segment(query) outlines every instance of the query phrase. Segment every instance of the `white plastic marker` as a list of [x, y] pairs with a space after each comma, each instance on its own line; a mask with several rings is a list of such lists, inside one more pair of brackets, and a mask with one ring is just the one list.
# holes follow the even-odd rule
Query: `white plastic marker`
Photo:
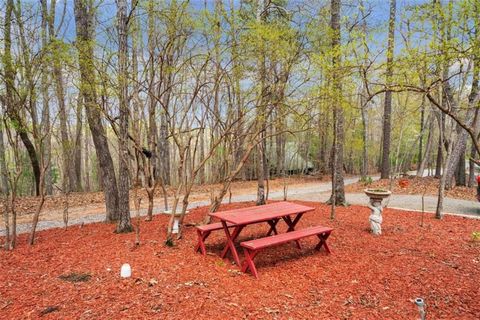
[[126, 263], [121, 266], [120, 276], [123, 278], [127, 278], [131, 277], [131, 266], [127, 263]]

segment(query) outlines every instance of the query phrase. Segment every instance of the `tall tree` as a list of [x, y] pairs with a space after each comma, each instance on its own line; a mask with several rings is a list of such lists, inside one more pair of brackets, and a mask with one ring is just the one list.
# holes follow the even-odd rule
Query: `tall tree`
[[[266, 79], [266, 67], [264, 43], [261, 43], [258, 55], [258, 83], [259, 87], [257, 99], [257, 104], [256, 108], [257, 112], [256, 119], [257, 124], [261, 130], [261, 139], [256, 149], [256, 157], [255, 162], [256, 166], [257, 186], [257, 196], [256, 205], [262, 205], [266, 203], [265, 186], [266, 174], [265, 170], [266, 154], [266, 143], [265, 139], [266, 133], [265, 126], [266, 118], [265, 120], [266, 108], [266, 92], [267, 88]], [[256, 20], [258, 24], [263, 23], [266, 12], [265, 0], [257, 0]]]
[[96, 83], [95, 66], [93, 48], [94, 50], [94, 23], [96, 14], [93, 0], [75, 0], [75, 17], [77, 37], [76, 42], [79, 63], [80, 75], [80, 93], [82, 97], [98, 160], [101, 170], [101, 180], [106, 202], [106, 221], [117, 221], [119, 217], [119, 204], [117, 183], [112, 159], [105, 130], [102, 123], [101, 109], [97, 102]]
[[[41, 76], [41, 83], [42, 105], [42, 134], [44, 137], [44, 142], [43, 140], [44, 147], [42, 151], [44, 159], [48, 162], [50, 162], [51, 154], [50, 114], [49, 95], [49, 84], [48, 73], [49, 66], [46, 59], [42, 61]], [[48, 33], [47, 27], [49, 19], [47, 1], [43, 0], [41, 2], [41, 14], [42, 18], [41, 25], [41, 31], [42, 49], [46, 51], [45, 54], [49, 54], [47, 37]], [[45, 174], [45, 184], [47, 194], [53, 194], [53, 188], [51, 166], [49, 165]]]
[[[342, 92], [342, 85], [340, 65], [341, 65], [341, 29], [340, 20], [341, 4], [340, 0], [331, 0], [331, 17], [330, 21], [331, 37], [331, 51], [332, 55], [331, 68], [329, 77], [331, 88], [330, 100], [332, 104], [333, 111], [334, 133], [334, 139], [332, 149], [332, 193], [329, 201], [334, 209], [336, 205], [346, 205], [344, 186], [343, 170], [344, 164], [344, 125], [345, 119], [341, 96]], [[331, 218], [334, 218], [334, 210], [332, 210]]]
[[51, 0], [50, 5], [49, 33], [52, 50], [51, 60], [52, 72], [55, 88], [55, 94], [57, 102], [60, 125], [60, 141], [62, 153], [62, 188], [64, 192], [75, 191], [79, 191], [77, 179], [75, 171], [75, 164], [73, 158], [75, 151], [75, 147], [69, 137], [67, 119], [67, 107], [65, 101], [65, 89], [61, 61], [62, 52], [61, 51], [61, 41], [56, 38], [55, 24], [55, 18], [56, 0]]
[[391, 136], [391, 124], [392, 102], [392, 91], [388, 89], [392, 82], [393, 70], [394, 49], [395, 31], [396, 7], [396, 0], [390, 0], [390, 9], [389, 24], [388, 39], [387, 52], [386, 75], [386, 85], [387, 89], [385, 92], [384, 106], [383, 121], [382, 159], [381, 168], [381, 179], [388, 179], [390, 175], [390, 158]]
[[[445, 188], [450, 190], [453, 186], [455, 176], [455, 184], [464, 186], [466, 185], [465, 164], [465, 153], [467, 148], [468, 136], [468, 132], [459, 125], [457, 124], [456, 129], [458, 134], [453, 148], [453, 152], [449, 162], [447, 163]], [[474, 100], [479, 91], [480, 61], [479, 47], [480, 45], [480, 5], [473, 5], [474, 16], [472, 41], [472, 52], [470, 58], [473, 63], [471, 89], [468, 98], [468, 103], [471, 104]], [[473, 108], [469, 109], [465, 115], [465, 121], [473, 127], [478, 127], [477, 123], [478, 119], [477, 115], [479, 106], [473, 106]], [[447, 34], [451, 34], [451, 20], [445, 21], [447, 30]], [[450, 2], [449, 9], [450, 11], [452, 5]], [[447, 15], [451, 17], [451, 13]]]
[[29, 84], [26, 90], [15, 87], [16, 71], [12, 53], [12, 24], [13, 12], [20, 20], [21, 16], [20, 9], [15, 10], [14, 1], [8, 0], [6, 4], [4, 26], [4, 53], [2, 57], [2, 63], [4, 68], [5, 94], [3, 103], [6, 107], [6, 113], [15, 126], [15, 129], [18, 133], [26, 149], [30, 160], [35, 182], [35, 194], [39, 196], [40, 178], [40, 167], [37, 150], [29, 135], [28, 126], [23, 116], [28, 98], [33, 120], [35, 116], [36, 109], [34, 105], [35, 98], [31, 96], [35, 93], [34, 81], [31, 72], [31, 61], [23, 29], [19, 23], [23, 56], [23, 63], [25, 66], [25, 73], [24, 77]]
[[129, 194], [129, 160], [128, 143], [129, 109], [128, 86], [128, 68], [127, 64], [128, 50], [127, 44], [128, 38], [128, 29], [127, 6], [126, 0], [117, 0], [117, 16], [118, 48], [118, 76], [119, 98], [119, 107], [120, 115], [118, 147], [119, 149], [119, 170], [118, 183], [119, 205], [118, 211], [119, 215], [116, 231], [118, 233], [132, 232], [133, 230], [130, 219]]

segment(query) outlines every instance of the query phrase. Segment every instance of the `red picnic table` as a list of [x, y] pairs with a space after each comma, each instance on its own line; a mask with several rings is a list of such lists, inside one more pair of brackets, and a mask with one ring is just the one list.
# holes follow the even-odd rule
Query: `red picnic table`
[[[210, 216], [218, 218], [221, 222], [227, 239], [227, 243], [221, 255], [223, 259], [230, 250], [237, 265], [241, 266], [239, 256], [234, 243], [238, 236], [245, 226], [258, 223], [265, 222], [269, 224], [270, 228], [266, 235], [269, 236], [272, 232], [278, 234], [276, 227], [277, 223], [282, 219], [288, 226], [287, 232], [294, 231], [296, 226], [302, 217], [304, 213], [314, 211], [314, 208], [284, 201], [265, 205], [211, 213]], [[233, 227], [234, 229], [232, 233], [228, 229]], [[299, 242], [296, 240], [298, 248], [300, 248]]]

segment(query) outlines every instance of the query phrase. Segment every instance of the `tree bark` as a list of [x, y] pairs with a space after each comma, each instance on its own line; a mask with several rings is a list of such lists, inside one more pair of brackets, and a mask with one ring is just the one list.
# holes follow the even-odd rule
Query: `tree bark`
[[[470, 160], [469, 163], [469, 170], [468, 183], [468, 187], [473, 188], [477, 186], [475, 171], [475, 167], [476, 165], [474, 161]], [[477, 155], [477, 153], [474, 145], [472, 144], [470, 152], [470, 159], [475, 159]]]
[[74, 142], [75, 147], [73, 151], [74, 164], [73, 169], [75, 177], [74, 179], [75, 183], [75, 191], [79, 192], [83, 191], [82, 174], [82, 151], [83, 119], [83, 103], [80, 95], [78, 98], [78, 104], [76, 112], [76, 125], [75, 144]]
[[438, 124], [439, 130], [439, 134], [437, 146], [436, 161], [435, 178], [440, 178], [442, 174], [443, 160], [444, 138], [441, 136], [445, 134], [445, 114], [441, 113], [437, 113]]
[[[14, 115], [14, 119], [18, 124], [18, 129], [21, 130], [20, 135], [28, 152], [31, 162], [35, 180], [35, 195], [39, 196], [40, 174], [40, 170], [39, 155], [42, 151], [41, 134], [39, 131], [37, 106], [36, 81], [33, 67], [34, 67], [31, 51], [31, 47], [27, 40], [24, 25], [24, 20], [22, 17], [22, 4], [18, 0], [16, 8], [12, 3], [12, 8], [16, 18], [16, 24], [18, 31], [17, 41], [19, 39], [22, 68], [18, 69], [22, 72], [20, 76], [24, 78], [26, 86], [22, 88], [17, 88], [17, 95], [19, 98], [15, 103], [14, 110], [10, 110]], [[23, 108], [29, 111], [31, 120], [30, 124], [24, 123], [25, 119]], [[33, 144], [28, 135], [28, 132], [32, 132]], [[25, 91], [25, 94], [18, 94], [19, 91]], [[12, 78], [12, 87], [13, 89], [14, 78]]]
[[[49, 82], [48, 75], [49, 65], [44, 61], [42, 61], [41, 83], [42, 105], [42, 119], [41, 123], [44, 147], [42, 151], [43, 153], [43, 157], [49, 164], [45, 174], [45, 183], [46, 193], [50, 196], [53, 192], [53, 188], [50, 162], [51, 154], [51, 130], [49, 102]], [[42, 18], [41, 25], [41, 32], [42, 48], [47, 51], [47, 55], [51, 54], [48, 50], [47, 36], [48, 32], [47, 28], [48, 22], [51, 18], [48, 13], [47, 0], [41, 0], [41, 14]]]
[[[263, 48], [261, 48], [258, 59], [258, 79], [259, 87], [257, 99], [256, 113], [256, 120], [258, 128], [261, 130], [261, 139], [257, 146], [255, 155], [256, 155], [255, 163], [256, 165], [257, 189], [257, 196], [256, 205], [263, 205], [266, 203], [265, 186], [266, 173], [265, 170], [265, 145], [264, 140], [266, 135], [265, 126], [265, 116], [266, 102], [264, 98], [266, 95], [266, 77], [265, 54]], [[257, 23], [263, 23], [264, 20], [265, 0], [257, 0], [257, 6], [256, 17]], [[263, 43], [259, 45], [263, 47]]]
[[417, 171], [417, 177], [423, 177], [425, 168], [426, 165], [430, 154], [433, 141], [433, 139], [434, 117], [430, 115], [428, 119], [427, 118], [428, 128], [428, 132], [427, 141], [424, 154], [420, 154], [419, 156], [419, 160], [420, 162]]
[[344, 166], [344, 112], [341, 99], [342, 88], [341, 79], [339, 74], [341, 61], [341, 31], [340, 20], [341, 4], [340, 0], [331, 0], [331, 16], [330, 27], [332, 32], [331, 45], [331, 49], [333, 53], [332, 64], [332, 71], [330, 75], [332, 89], [331, 98], [333, 108], [334, 126], [334, 142], [332, 148], [332, 193], [328, 203], [332, 203], [332, 213], [331, 218], [334, 219], [334, 209], [335, 205], [346, 205], [343, 174]]
[[[387, 89], [385, 93], [384, 107], [383, 130], [382, 160], [381, 171], [381, 179], [388, 179], [390, 175], [390, 156], [391, 134], [391, 123], [392, 101], [392, 92]], [[389, 26], [386, 71], [386, 85], [388, 89], [392, 82], [393, 70], [394, 47], [395, 31], [396, 7], [396, 0], [390, 0], [390, 9]]]
[[19, 110], [23, 108], [25, 101], [19, 101], [19, 99], [15, 99], [15, 80], [16, 72], [13, 64], [11, 47], [12, 43], [11, 34], [11, 23], [14, 6], [13, 0], [9, 0], [6, 2], [4, 26], [4, 53], [2, 59], [4, 69], [5, 93], [5, 98], [6, 112], [8, 116], [16, 125], [16, 129], [27, 151], [33, 171], [35, 182], [35, 194], [39, 196], [40, 172], [40, 168], [37, 153], [35, 147], [28, 136], [27, 129], [20, 115]]
[[[443, 169], [443, 173], [440, 180], [439, 187], [438, 195], [436, 212], [435, 216], [438, 220], [443, 218], [443, 209], [444, 195], [446, 180], [447, 175], [448, 175], [449, 168], [446, 164]], [[453, 150], [452, 143], [450, 143], [447, 149], [447, 154], [446, 163], [449, 163], [451, 158], [453, 154]]]
[[69, 139], [67, 121], [67, 113], [65, 101], [65, 91], [60, 58], [60, 53], [56, 38], [54, 25], [56, 0], [52, 0], [50, 6], [49, 32], [50, 38], [50, 42], [55, 45], [53, 49], [51, 62], [52, 66], [52, 73], [55, 85], [55, 93], [57, 101], [60, 124], [60, 139], [62, 151], [62, 176], [63, 186], [62, 188], [64, 192], [79, 191], [77, 185], [74, 162], [72, 161], [74, 149]]
[[117, 184], [114, 167], [109, 148], [105, 130], [101, 121], [101, 116], [100, 107], [97, 102], [96, 89], [96, 85], [93, 49], [94, 38], [93, 33], [93, 24], [95, 16], [93, 1], [75, 0], [75, 17], [77, 36], [76, 43], [77, 47], [80, 71], [80, 92], [82, 96], [90, 129], [91, 131], [101, 172], [101, 181], [105, 196], [106, 208], [106, 219], [108, 222], [119, 220], [118, 209], [119, 204]]
[[119, 165], [118, 188], [119, 204], [118, 211], [119, 217], [116, 229], [117, 233], [133, 232], [133, 228], [131, 224], [129, 198], [129, 170], [128, 137], [129, 115], [128, 86], [128, 69], [127, 65], [128, 47], [127, 48], [128, 34], [127, 5], [126, 0], [117, 0], [117, 23], [118, 40], [119, 44], [118, 49], [118, 75], [119, 97], [119, 109], [120, 113], [119, 134], [118, 144], [119, 150]]
[[8, 179], [7, 175], [8, 175], [6, 163], [5, 152], [5, 147], [3, 129], [3, 120], [4, 119], [0, 118], [0, 170], [0, 195], [4, 195], [5, 197], [8, 195], [9, 191], [8, 183]]
[[360, 174], [361, 172], [361, 176], [364, 180], [367, 177], [368, 173], [368, 144], [367, 146], [368, 141], [367, 128], [367, 107], [365, 104], [365, 100], [362, 94], [362, 98], [360, 99], [361, 103], [361, 109], [362, 131], [362, 160], [361, 169]]
[[[91, 183], [91, 174], [92, 168], [90, 168], [91, 163], [90, 160], [90, 143], [89, 128], [86, 126], [84, 126], [84, 135], [83, 133], [84, 139], [84, 159], [83, 170], [85, 174], [84, 175], [84, 191], [89, 192], [92, 190]], [[82, 105], [84, 109], [84, 105], [82, 104]]]
[[[446, 165], [448, 167], [445, 185], [446, 190], [453, 188], [453, 177], [456, 171], [457, 172], [456, 176], [458, 180], [456, 181], [457, 185], [466, 185], [465, 168], [465, 154], [469, 133], [458, 125], [457, 130], [459, 132], [458, 137], [453, 148], [452, 155]], [[469, 104], [470, 108], [465, 115], [465, 122], [468, 127], [474, 127], [475, 114], [478, 109], [478, 106], [470, 106], [478, 93], [478, 79], [474, 71], [474, 78], [472, 82], [472, 88], [469, 97]]]

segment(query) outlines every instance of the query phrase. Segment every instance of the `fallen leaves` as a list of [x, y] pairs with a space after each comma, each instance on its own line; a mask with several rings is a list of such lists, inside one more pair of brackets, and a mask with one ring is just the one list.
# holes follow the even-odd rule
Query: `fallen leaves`
[[[40, 232], [39, 240], [33, 248], [25, 245], [27, 234], [19, 237], [19, 247], [12, 252], [0, 251], [0, 314], [7, 319], [36, 318], [51, 308], [58, 307], [42, 316], [49, 319], [148, 318], [171, 319], [196, 319], [200, 318], [225, 319], [261, 318], [266, 319], [412, 319], [418, 317], [418, 311], [413, 301], [418, 297], [424, 297], [429, 318], [457, 319], [476, 319], [480, 311], [480, 297], [477, 280], [480, 276], [480, 244], [472, 240], [472, 232], [480, 230], [480, 221], [449, 216], [440, 221], [426, 213], [425, 220], [427, 227], [420, 227], [418, 213], [384, 209], [383, 236], [373, 237], [368, 231], [368, 208], [356, 206], [338, 208], [336, 221], [329, 220], [329, 207], [316, 203], [304, 203], [317, 208], [314, 212], [305, 214], [298, 228], [321, 224], [333, 227], [334, 231], [329, 239], [332, 255], [313, 250], [316, 239], [303, 239], [301, 250], [290, 244], [266, 250], [257, 256], [256, 262], [260, 276], [259, 280], [241, 272], [227, 260], [218, 258], [225, 242], [223, 232], [213, 232], [206, 242], [209, 255], [205, 256], [193, 252], [197, 236], [194, 228], [186, 228], [183, 239], [172, 248], [165, 247], [163, 230], [169, 218], [165, 216], [155, 216], [152, 222], [141, 222], [141, 245], [133, 252], [130, 247], [135, 238], [134, 233], [118, 235], [112, 233], [112, 224], [86, 224], [84, 228], [56, 229]], [[239, 240], [263, 236], [269, 225], [257, 224], [244, 229]], [[133, 270], [133, 278], [120, 280], [119, 271], [122, 263], [129, 263]], [[200, 221], [209, 208], [197, 208], [186, 218], [192, 223]], [[91, 275], [87, 281], [71, 283], [57, 280], [60, 274], [70, 279], [82, 279], [82, 274]], [[250, 203], [226, 205], [222, 209], [254, 205]], [[279, 231], [286, 232], [286, 226], [279, 224]]]
[[[366, 187], [371, 188], [375, 188], [391, 190], [395, 194], [408, 194], [438, 196], [438, 189], [439, 179], [432, 177], [425, 177], [421, 178], [414, 176], [409, 176], [407, 177], [403, 177], [399, 179], [393, 179], [392, 181], [385, 179], [375, 181], [367, 185], [363, 182], [359, 182], [345, 186], [345, 191], [352, 193], [363, 193], [363, 191]], [[455, 186], [450, 190], [446, 190], [445, 196], [447, 197], [464, 200], [477, 201], [476, 194], [476, 188], [472, 188], [460, 186]]]

